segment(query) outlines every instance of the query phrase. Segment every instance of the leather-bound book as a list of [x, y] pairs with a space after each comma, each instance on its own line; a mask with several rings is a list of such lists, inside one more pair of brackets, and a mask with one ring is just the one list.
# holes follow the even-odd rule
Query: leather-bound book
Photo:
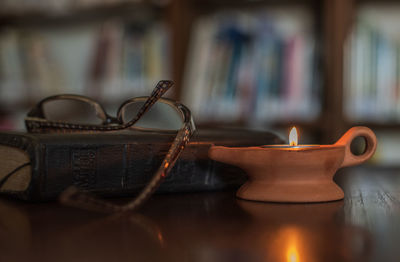
[[[105, 197], [114, 196], [126, 196], [135, 195], [151, 178], [158, 168], [174, 137], [174, 134], [127, 131], [118, 133], [74, 134], [34, 134], [19, 132], [0, 132], [0, 179], [1, 183], [0, 193], [31, 201], [40, 201], [54, 199], [65, 189], [71, 185], [75, 185], [84, 190], [90, 191]], [[156, 192], [187, 192], [211, 190], [217, 190], [238, 186], [245, 181], [245, 175], [243, 171], [235, 167], [212, 161], [208, 158], [207, 153], [210, 145], [241, 146], [252, 146], [282, 143], [280, 138], [269, 132], [250, 131], [242, 129], [220, 128], [216, 129], [200, 129], [194, 135], [169, 174]]]

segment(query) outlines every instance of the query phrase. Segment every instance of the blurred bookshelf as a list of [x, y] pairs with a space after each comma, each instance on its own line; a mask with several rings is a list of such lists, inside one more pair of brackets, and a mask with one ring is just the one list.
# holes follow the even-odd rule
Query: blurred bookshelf
[[352, 28], [352, 32], [347, 41], [345, 47], [345, 79], [344, 112], [346, 117], [351, 121], [367, 121], [383, 125], [395, 123], [400, 123], [400, 34], [398, 30], [398, 25], [400, 25], [400, 5], [379, 5], [371, 4], [365, 4], [358, 9], [356, 20]]
[[0, 23], [0, 107], [1, 128], [6, 129], [23, 128], [23, 117], [30, 107], [44, 97], [61, 93], [72, 93], [90, 96], [97, 99], [112, 110], [129, 97], [148, 95], [159, 79], [172, 79], [171, 36], [172, 32], [169, 20], [168, 2], [158, 1], [107, 0], [56, 1], [48, 0], [36, 1], [19, 0], [1, 2]]
[[76, 93], [93, 96], [113, 108], [129, 97], [148, 94], [158, 79], [172, 79], [177, 83], [169, 96], [182, 101], [191, 109], [198, 125], [226, 125], [277, 130], [284, 134], [289, 126], [297, 125], [311, 143], [333, 143], [352, 125], [366, 125], [378, 132], [395, 132], [400, 129], [400, 36], [395, 30], [400, 24], [400, 5], [393, 1], [333, 0], [261, 0], [257, 1], [239, 0], [230, 1], [222, 0], [87, 0], [69, 1], [44, 0], [38, 1], [22, 0], [1, 2], [0, 22], [0, 128], [21, 127], [23, 116], [31, 105], [41, 98], [54, 93]]
[[319, 73], [317, 72], [316, 43], [312, 17], [308, 9], [300, 7], [274, 7], [243, 10], [224, 10], [198, 19], [194, 27], [189, 50], [182, 98], [185, 103], [190, 104], [192, 110], [199, 122], [216, 121], [231, 122], [240, 121], [247, 125], [263, 126], [277, 122], [285, 122], [295, 119], [302, 122], [312, 122], [318, 117], [321, 111]]
[[400, 139], [398, 132], [400, 128], [400, 34], [397, 29], [400, 24], [400, 4], [393, 1], [358, 1], [355, 5], [352, 23], [344, 47], [343, 108], [343, 121], [348, 127], [352, 124], [361, 124], [371, 127], [377, 134], [379, 145], [373, 161], [382, 165], [398, 165], [400, 161], [400, 151], [398, 146]]

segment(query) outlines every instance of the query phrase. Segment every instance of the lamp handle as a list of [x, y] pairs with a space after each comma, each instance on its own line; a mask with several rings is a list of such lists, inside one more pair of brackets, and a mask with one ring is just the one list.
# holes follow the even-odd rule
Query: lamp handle
[[[355, 165], [360, 164], [371, 158], [374, 153], [375, 153], [377, 145], [377, 141], [376, 136], [372, 130], [366, 127], [360, 126], [356, 126], [348, 130], [334, 145], [341, 145], [345, 146], [345, 152], [344, 159], [342, 163], [341, 167], [351, 166]], [[364, 154], [359, 155], [354, 155], [351, 151], [351, 146], [352, 141], [357, 137], [364, 137], [366, 142], [366, 146]]]

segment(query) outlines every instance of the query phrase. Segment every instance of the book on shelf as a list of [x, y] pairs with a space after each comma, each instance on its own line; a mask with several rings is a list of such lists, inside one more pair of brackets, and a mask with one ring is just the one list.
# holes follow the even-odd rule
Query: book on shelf
[[[130, 21], [110, 20], [104, 21], [100, 24], [86, 23], [49, 27], [45, 26], [32, 28], [9, 27], [0, 31], [0, 101], [3, 106], [12, 105], [20, 102], [33, 101], [51, 95], [61, 93], [72, 93], [92, 96], [104, 101], [112, 102], [140, 95], [148, 95], [159, 79], [169, 79], [170, 75], [169, 44], [169, 31], [167, 26], [161, 21], [151, 19], [141, 21]], [[141, 47], [136, 50], [137, 45]]]
[[13, 30], [3, 30], [0, 35], [0, 82], [1, 80], [0, 89], [0, 98], [1, 102], [8, 101], [18, 102], [25, 95], [24, 92], [25, 92], [23, 78], [23, 72], [22, 65], [23, 61], [21, 61], [20, 56], [18, 45], [19, 41], [17, 32]]
[[165, 1], [155, 1], [149, 2], [146, 0], [72, 0], [34, 0], [36, 1], [28, 0], [2, 0], [0, 12], [0, 16], [14, 16], [19, 15], [43, 13], [62, 16], [66, 14], [75, 13], [78, 11], [86, 11], [95, 8], [108, 8], [120, 5], [123, 7], [127, 7], [127, 5], [141, 4], [147, 3], [156, 6], [161, 6], [165, 5]]
[[[161, 163], [175, 135], [170, 133], [126, 131], [117, 133], [79, 134], [32, 134], [21, 132], [0, 132], [0, 180], [16, 169], [18, 170], [0, 186], [0, 193], [27, 200], [46, 200], [55, 198], [70, 185], [75, 185], [85, 190], [105, 196], [131, 196], [136, 194], [152, 177]], [[252, 146], [283, 143], [274, 133], [241, 129], [223, 128], [200, 129], [194, 135], [169, 174], [159, 188], [157, 192], [188, 192], [210, 190], [216, 190], [238, 186], [245, 181], [245, 173], [241, 169], [213, 161], [208, 158], [208, 150], [211, 145], [240, 146]]]
[[183, 91], [183, 100], [186, 104], [190, 104], [193, 111], [199, 121], [206, 121], [215, 120], [228, 121], [245, 120], [250, 123], [264, 123], [276, 120], [295, 120], [310, 121], [318, 117], [320, 110], [319, 82], [316, 71], [317, 65], [317, 45], [313, 30], [312, 14], [306, 9], [295, 7], [291, 8], [271, 8], [267, 10], [235, 11], [222, 11], [200, 18], [194, 26], [189, 51]]
[[0, 116], [0, 130], [15, 130], [15, 126], [11, 119], [9, 117], [5, 116]]
[[399, 167], [400, 161], [400, 140], [399, 133], [396, 131], [385, 130], [381, 130], [375, 133], [379, 142], [379, 145], [372, 159], [371, 163], [377, 165], [381, 167]]
[[344, 61], [344, 112], [347, 118], [353, 121], [384, 122], [400, 122], [400, 34], [397, 27], [400, 23], [400, 5], [381, 5], [365, 4], [359, 8], [356, 21], [345, 45]]

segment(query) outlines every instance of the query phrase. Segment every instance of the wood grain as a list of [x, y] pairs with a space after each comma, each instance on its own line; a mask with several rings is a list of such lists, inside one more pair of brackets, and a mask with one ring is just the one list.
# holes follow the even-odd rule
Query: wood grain
[[[277, 204], [246, 201], [235, 198], [234, 191], [225, 192], [155, 195], [139, 214], [106, 216], [62, 206], [57, 203], [32, 204], [4, 199], [0, 199], [0, 261], [258, 261], [399, 261], [400, 250], [398, 246], [400, 239], [400, 169], [384, 169], [365, 166], [356, 168], [346, 168], [335, 175], [335, 180], [344, 190], [346, 198], [342, 201], [314, 204]], [[116, 198], [116, 202], [125, 201]]]

